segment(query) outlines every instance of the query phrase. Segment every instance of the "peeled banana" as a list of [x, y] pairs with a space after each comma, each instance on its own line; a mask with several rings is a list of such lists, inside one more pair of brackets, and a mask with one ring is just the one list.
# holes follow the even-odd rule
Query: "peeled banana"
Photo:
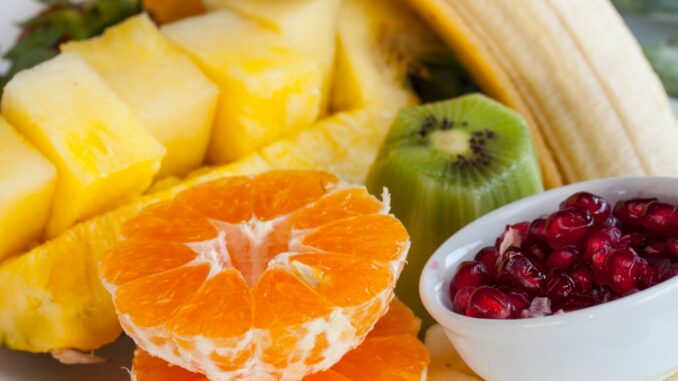
[[446, 40], [481, 87], [492, 96], [523, 114], [531, 126], [545, 181], [547, 187], [589, 179], [625, 175], [657, 175], [678, 176], [678, 125], [661, 84], [643, 55], [640, 47], [608, 0], [521, 0], [518, 5], [514, 0], [409, 0]]

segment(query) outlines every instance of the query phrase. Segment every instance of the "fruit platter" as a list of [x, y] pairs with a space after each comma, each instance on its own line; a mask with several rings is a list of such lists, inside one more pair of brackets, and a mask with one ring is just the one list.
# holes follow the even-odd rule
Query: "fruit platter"
[[0, 68], [0, 380], [383, 381], [629, 381], [678, 380], [678, 118], [678, 43], [678, 7], [670, 0], [523, 0], [441, 0], [10, 0], [0, 4], [0, 41], [4, 59]]

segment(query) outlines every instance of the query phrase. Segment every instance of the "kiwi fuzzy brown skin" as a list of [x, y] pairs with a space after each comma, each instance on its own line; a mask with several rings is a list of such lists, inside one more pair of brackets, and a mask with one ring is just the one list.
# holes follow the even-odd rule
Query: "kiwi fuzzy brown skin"
[[384, 186], [390, 190], [392, 211], [404, 224], [411, 236], [412, 242], [408, 262], [402, 274], [396, 290], [397, 295], [422, 317], [426, 326], [434, 323], [421, 304], [418, 293], [419, 277], [425, 263], [433, 252], [453, 233], [476, 218], [500, 206], [543, 190], [538, 163], [526, 123], [517, 113], [482, 95], [474, 94], [447, 101], [408, 108], [401, 111], [386, 138], [367, 178], [368, 189], [374, 194], [380, 194]]

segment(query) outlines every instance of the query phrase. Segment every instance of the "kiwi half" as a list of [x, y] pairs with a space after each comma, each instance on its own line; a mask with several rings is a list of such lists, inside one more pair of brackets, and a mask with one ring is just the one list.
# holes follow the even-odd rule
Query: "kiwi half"
[[396, 294], [422, 317], [426, 326], [431, 324], [432, 320], [421, 303], [418, 292], [419, 276], [427, 259], [451, 234], [478, 217], [500, 206], [543, 190], [539, 167], [527, 125], [520, 115], [483, 95], [473, 94], [451, 100], [402, 109], [392, 126], [368, 175], [367, 187], [374, 194], [380, 194], [385, 186], [391, 193], [392, 212], [403, 222], [411, 236], [412, 243], [407, 263], [396, 289]]

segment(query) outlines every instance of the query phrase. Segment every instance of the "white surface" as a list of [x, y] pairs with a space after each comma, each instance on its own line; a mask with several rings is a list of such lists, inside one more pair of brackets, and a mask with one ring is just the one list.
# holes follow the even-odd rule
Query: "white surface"
[[471, 260], [481, 247], [492, 246], [507, 224], [528, 221], [557, 210], [559, 203], [570, 195], [579, 191], [588, 191], [604, 197], [613, 204], [618, 200], [636, 197], [656, 197], [667, 202], [678, 202], [678, 178], [640, 177], [630, 177], [590, 181], [563, 187], [523, 199], [483, 216], [456, 233], [437, 250], [425, 266], [420, 283], [420, 291], [424, 305], [433, 317], [444, 327], [448, 336], [461, 356], [480, 376], [493, 381], [597, 381], [604, 380], [625, 381], [662, 380], [678, 370], [678, 358], [676, 348], [678, 337], [678, 277], [632, 295], [604, 304], [577, 311], [540, 318], [509, 320], [476, 319], [452, 312], [448, 292], [450, 280], [461, 261]]

